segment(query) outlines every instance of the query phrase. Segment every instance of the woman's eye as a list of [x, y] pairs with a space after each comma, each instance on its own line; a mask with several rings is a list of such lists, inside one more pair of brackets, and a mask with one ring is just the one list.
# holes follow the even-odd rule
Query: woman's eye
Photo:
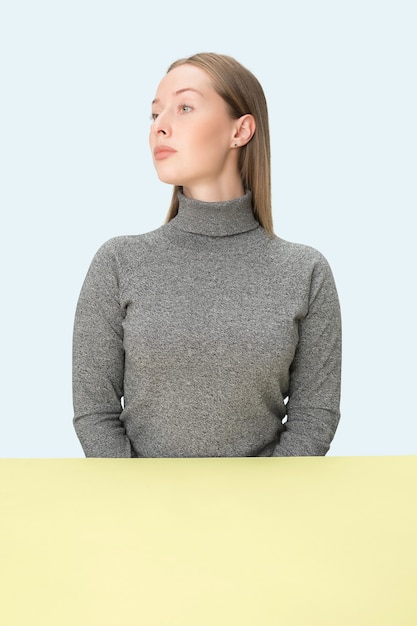
[[[190, 105], [186, 105], [184, 104], [182, 105], [178, 105], [178, 111], [183, 113], [187, 113], [191, 111], [192, 111], [192, 107]], [[160, 113], [152, 112], [150, 116], [151, 121], [153, 122], [158, 118], [159, 114]]]

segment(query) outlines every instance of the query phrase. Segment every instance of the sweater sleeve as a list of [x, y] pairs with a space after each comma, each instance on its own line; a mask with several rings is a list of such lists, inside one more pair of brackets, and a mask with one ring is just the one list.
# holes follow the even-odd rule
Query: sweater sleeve
[[272, 456], [324, 456], [330, 448], [340, 417], [341, 355], [341, 319], [339, 301], [332, 273], [327, 261], [320, 255], [312, 270], [307, 314], [298, 321], [299, 340], [290, 371], [289, 397], [287, 407], [287, 420], [279, 442], [275, 447]]
[[132, 448], [121, 420], [124, 372], [123, 323], [124, 314], [119, 301], [119, 285], [116, 259], [110, 241], [99, 249], [91, 264], [81, 290], [75, 314], [73, 341], [73, 389], [74, 425], [76, 433], [87, 457], [132, 457]]

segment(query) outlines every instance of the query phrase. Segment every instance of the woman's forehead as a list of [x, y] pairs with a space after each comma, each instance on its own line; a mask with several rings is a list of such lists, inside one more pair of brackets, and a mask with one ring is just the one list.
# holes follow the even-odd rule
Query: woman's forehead
[[196, 66], [189, 64], [183, 64], [172, 69], [163, 77], [158, 86], [156, 94], [156, 99], [162, 96], [169, 96], [189, 90], [202, 94], [208, 90], [212, 90], [213, 88], [209, 74], [204, 70]]

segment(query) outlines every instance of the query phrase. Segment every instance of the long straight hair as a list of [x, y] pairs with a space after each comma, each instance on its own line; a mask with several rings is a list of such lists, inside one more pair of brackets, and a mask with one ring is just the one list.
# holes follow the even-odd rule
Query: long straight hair
[[[187, 58], [183, 58], [176, 61], [169, 66], [167, 73], [179, 66], [186, 64], [194, 65], [204, 70], [210, 75], [213, 87], [226, 103], [232, 118], [237, 119], [246, 114], [250, 114], [254, 117], [256, 124], [256, 130], [250, 141], [239, 149], [240, 151], [238, 164], [244, 189], [252, 191], [253, 212], [255, 217], [266, 232], [273, 234], [273, 227], [271, 197], [271, 174], [270, 141], [268, 114], [266, 99], [261, 85], [258, 80], [251, 72], [232, 57], [215, 53], [198, 53]], [[174, 186], [171, 202], [166, 220], [168, 222], [175, 217], [178, 211], [178, 186]]]

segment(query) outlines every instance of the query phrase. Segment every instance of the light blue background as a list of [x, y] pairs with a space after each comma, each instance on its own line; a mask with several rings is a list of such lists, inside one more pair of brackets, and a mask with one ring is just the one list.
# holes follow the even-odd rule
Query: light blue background
[[171, 190], [156, 179], [148, 146], [150, 103], [157, 85], [172, 60], [199, 51], [214, 51], [233, 55], [259, 77], [269, 102], [273, 156], [273, 195], [275, 230], [281, 237], [320, 248], [333, 267], [343, 311], [344, 339], [342, 419], [330, 455], [393, 455], [417, 453], [415, 278], [416, 269], [415, 214], [417, 207], [416, 3], [402, 0], [299, 1], [273, 2], [265, 0], [198, 3], [78, 0], [32, 1], [8, 0], [0, 9], [1, 97], [1, 161], [2, 373], [0, 457], [79, 457], [84, 455], [72, 428], [71, 361], [72, 324], [78, 294], [92, 256], [103, 241], [115, 235], [147, 232], [164, 221]]

